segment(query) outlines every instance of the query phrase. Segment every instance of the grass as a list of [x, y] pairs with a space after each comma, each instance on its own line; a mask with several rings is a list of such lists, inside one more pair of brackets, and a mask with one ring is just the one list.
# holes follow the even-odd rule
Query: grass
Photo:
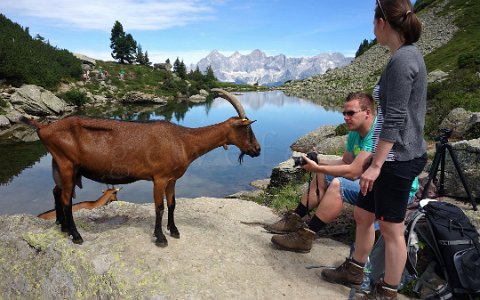
[[441, 14], [446, 15], [453, 11], [456, 12], [455, 19], [455, 24], [462, 29], [458, 31], [450, 42], [430, 54], [425, 57], [426, 64], [429, 72], [438, 69], [440, 69], [447, 72], [456, 69], [459, 56], [466, 53], [480, 53], [480, 1], [474, 0], [450, 0]]
[[301, 198], [303, 193], [302, 188], [303, 184], [297, 184], [291, 183], [283, 187], [269, 189], [262, 194], [254, 200], [256, 203], [267, 206], [273, 208], [278, 211], [285, 209], [290, 210], [296, 208]]

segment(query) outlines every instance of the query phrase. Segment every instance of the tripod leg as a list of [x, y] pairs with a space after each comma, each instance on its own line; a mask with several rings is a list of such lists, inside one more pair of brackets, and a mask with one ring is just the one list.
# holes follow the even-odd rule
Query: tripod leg
[[447, 144], [446, 145], [446, 146], [449, 152], [453, 162], [455, 168], [459, 176], [461, 181], [464, 188], [473, 207], [474, 211], [477, 211], [477, 206], [475, 201], [472, 195], [469, 187], [466, 181], [462, 170], [460, 167], [459, 163], [451, 145]]
[[440, 146], [442, 150], [441, 153], [443, 154], [441, 155], [440, 168], [440, 173], [438, 196], [442, 196], [446, 193], [444, 191], [445, 173], [445, 167], [446, 153], [445, 148], [446, 144], [443, 144]]
[[436, 151], [432, 164], [429, 171], [428, 180], [424, 187], [422, 194], [421, 199], [425, 199], [427, 195], [428, 191], [428, 189], [433, 179], [435, 179], [438, 170], [439, 164], [440, 161], [442, 156], [444, 156], [444, 148], [440, 147], [437, 143]]

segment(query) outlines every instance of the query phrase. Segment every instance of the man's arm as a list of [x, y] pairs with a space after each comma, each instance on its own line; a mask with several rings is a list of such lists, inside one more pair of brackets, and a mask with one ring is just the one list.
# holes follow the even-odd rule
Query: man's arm
[[328, 165], [318, 164], [304, 156], [305, 161], [308, 162], [302, 167], [308, 171], [318, 173], [322, 173], [333, 176], [338, 177], [343, 177], [354, 180], [358, 178], [363, 172], [367, 166], [371, 156], [371, 152], [365, 151], [361, 151], [353, 160], [353, 153], [345, 152], [342, 160], [344, 164], [330, 164]]

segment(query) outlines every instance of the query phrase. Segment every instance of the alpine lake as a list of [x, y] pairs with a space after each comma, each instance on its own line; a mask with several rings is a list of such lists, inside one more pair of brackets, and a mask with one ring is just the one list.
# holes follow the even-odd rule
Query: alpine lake
[[[211, 197], [224, 197], [240, 191], [252, 190], [250, 183], [255, 180], [269, 178], [272, 168], [292, 156], [290, 145], [302, 136], [323, 125], [338, 125], [344, 121], [340, 111], [328, 110], [320, 105], [301, 98], [289, 96], [280, 91], [250, 92], [235, 95], [242, 104], [249, 119], [256, 120], [252, 128], [262, 149], [260, 157], [252, 158], [246, 155], [241, 165], [238, 161], [240, 150], [232, 144], [225, 150], [220, 147], [195, 160], [176, 184], [176, 198]], [[52, 191], [54, 184], [51, 172], [51, 157], [41, 142], [21, 143], [13, 143], [0, 139], [0, 215], [25, 213], [35, 215], [53, 208], [54, 204]], [[187, 127], [202, 127], [222, 122], [228, 118], [237, 115], [232, 105], [223, 99], [217, 98], [205, 103], [177, 102], [161, 106], [119, 106], [108, 109], [90, 109], [77, 112], [82, 115], [141, 121], [165, 120]], [[137, 203], [153, 203], [153, 183], [149, 181], [138, 181], [130, 184], [117, 186], [123, 188], [118, 194], [119, 200]], [[83, 189], [75, 188], [76, 196], [72, 203], [96, 200], [108, 186], [82, 177]]]

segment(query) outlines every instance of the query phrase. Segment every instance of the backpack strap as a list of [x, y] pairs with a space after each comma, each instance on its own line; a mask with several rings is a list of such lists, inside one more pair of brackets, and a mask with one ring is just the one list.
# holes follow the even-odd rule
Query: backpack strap
[[405, 238], [407, 245], [407, 260], [405, 266], [408, 272], [416, 278], [418, 277], [418, 273], [416, 269], [417, 258], [410, 255], [408, 255], [409, 246], [412, 245], [412, 241], [418, 242], [417, 234], [415, 229], [417, 223], [420, 219], [424, 218], [425, 214], [421, 210], [417, 210], [412, 217], [406, 227]]

